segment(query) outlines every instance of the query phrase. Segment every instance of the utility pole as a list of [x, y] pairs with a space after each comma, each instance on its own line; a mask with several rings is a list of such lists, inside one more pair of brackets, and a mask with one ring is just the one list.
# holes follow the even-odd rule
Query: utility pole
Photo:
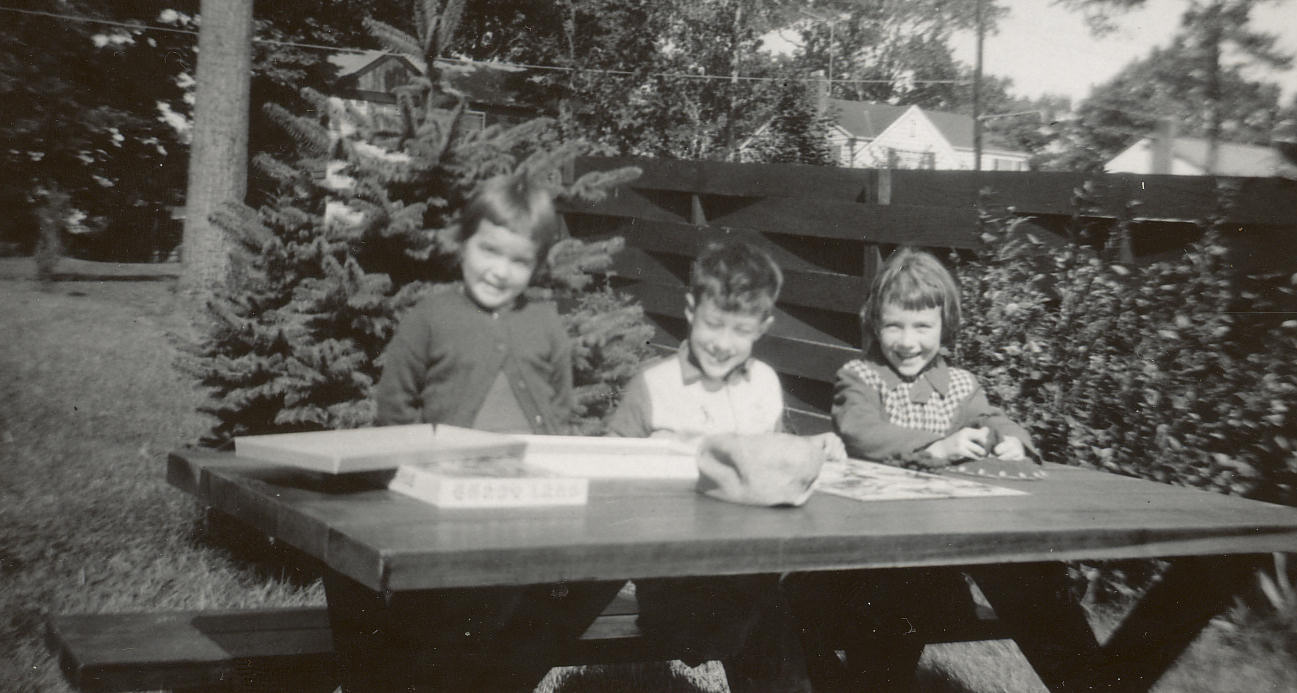
[[834, 58], [835, 30], [836, 18], [813, 13], [801, 8], [795, 8], [799, 14], [818, 21], [827, 23], [829, 27], [828, 60], [827, 75], [829, 93], [829, 97], [832, 98], [832, 87], [834, 68]]
[[982, 168], [982, 147], [981, 88], [983, 68], [984, 20], [984, 0], [977, 0], [976, 7], [976, 53], [973, 89], [973, 122], [974, 172], [980, 172]]

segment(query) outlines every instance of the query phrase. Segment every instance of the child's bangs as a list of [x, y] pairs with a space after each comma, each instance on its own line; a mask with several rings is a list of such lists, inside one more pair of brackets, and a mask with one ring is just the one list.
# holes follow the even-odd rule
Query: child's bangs
[[900, 275], [884, 292], [880, 306], [893, 305], [905, 310], [922, 310], [934, 308], [944, 309], [946, 300], [946, 291], [942, 286], [920, 281], [917, 277], [904, 275]]
[[720, 291], [703, 291], [702, 298], [711, 300], [716, 307], [724, 312], [763, 316], [770, 314], [773, 310], [774, 302], [767, 292], [755, 291], [735, 293]]

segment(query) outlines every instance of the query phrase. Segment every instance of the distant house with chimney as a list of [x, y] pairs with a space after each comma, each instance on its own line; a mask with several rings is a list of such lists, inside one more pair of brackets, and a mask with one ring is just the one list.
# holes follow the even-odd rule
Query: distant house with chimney
[[[968, 115], [923, 109], [918, 106], [900, 106], [880, 103], [821, 98], [821, 106], [833, 121], [827, 137], [834, 160], [842, 167], [954, 170], [971, 170], [975, 168], [974, 119]], [[1015, 149], [996, 139], [992, 133], [984, 132], [981, 156], [983, 170], [1028, 171], [1030, 153]], [[741, 146], [740, 155], [752, 149], [771, 124], [765, 123]]]

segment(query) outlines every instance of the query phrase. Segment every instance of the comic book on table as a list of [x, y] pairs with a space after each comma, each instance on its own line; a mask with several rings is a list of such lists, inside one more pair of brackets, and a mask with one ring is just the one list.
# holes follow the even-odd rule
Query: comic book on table
[[923, 472], [863, 460], [850, 459], [840, 462], [826, 462], [815, 485], [816, 491], [863, 501], [953, 498], [1025, 495], [1022, 490], [960, 478]]

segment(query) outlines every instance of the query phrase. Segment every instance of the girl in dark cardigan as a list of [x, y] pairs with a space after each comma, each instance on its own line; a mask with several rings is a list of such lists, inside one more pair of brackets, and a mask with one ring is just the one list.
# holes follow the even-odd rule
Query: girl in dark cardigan
[[571, 343], [552, 303], [529, 300], [524, 293], [543, 264], [560, 231], [550, 194], [519, 177], [503, 176], [487, 180], [465, 210], [461, 226], [461, 281], [442, 287], [412, 308], [404, 317], [382, 358], [383, 373], [377, 389], [378, 423], [386, 425], [410, 423], [444, 423], [500, 432], [557, 434], [565, 432], [572, 407]]

